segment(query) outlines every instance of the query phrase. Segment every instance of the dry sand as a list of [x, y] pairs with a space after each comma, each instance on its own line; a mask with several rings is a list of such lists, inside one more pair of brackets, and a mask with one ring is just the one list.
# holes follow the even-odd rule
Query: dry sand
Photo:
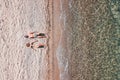
[[[42, 0], [0, 0], [0, 44], [1, 42], [0, 49], [0, 65], [1, 63], [0, 70], [0, 80], [59, 80], [59, 72], [57, 63], [57, 59], [55, 54], [54, 51], [57, 44], [56, 44], [59, 38], [59, 33], [55, 35], [58, 35], [58, 39], [54, 39], [53, 31], [54, 33], [53, 26], [53, 13], [52, 9], [53, 1], [51, 0], [46, 0], [48, 1]], [[25, 43], [27, 42], [34, 41], [32, 40], [26, 39], [22, 36], [31, 31], [34, 31], [43, 32], [47, 34], [48, 34], [49, 38], [47, 39], [37, 39], [41, 42], [39, 43], [43, 43], [47, 44], [47, 47], [44, 49], [37, 49], [36, 51], [25, 47]]]

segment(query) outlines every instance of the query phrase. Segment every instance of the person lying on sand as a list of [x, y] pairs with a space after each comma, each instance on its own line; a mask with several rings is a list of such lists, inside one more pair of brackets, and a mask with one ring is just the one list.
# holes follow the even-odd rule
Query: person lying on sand
[[35, 41], [26, 43], [26, 47], [29, 47], [33, 49], [38, 48], [45, 48], [45, 45], [43, 44], [37, 44], [37, 45], [33, 43], [38, 42], [38, 40]]
[[29, 34], [24, 36], [26, 38], [46, 38], [46, 34], [44, 33], [33, 32], [29, 32], [31, 33], [27, 33]]

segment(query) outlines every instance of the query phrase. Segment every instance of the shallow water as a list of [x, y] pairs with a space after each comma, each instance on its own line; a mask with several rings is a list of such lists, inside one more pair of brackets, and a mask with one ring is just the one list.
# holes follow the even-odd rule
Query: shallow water
[[119, 0], [100, 0], [102, 1], [94, 0], [84, 0], [86, 1], [80, 0], [61, 0], [61, 16], [60, 16], [62, 28], [62, 34], [60, 42], [57, 51], [56, 51], [59, 64], [61, 70], [60, 73], [61, 80], [119, 80], [120, 78], [120, 68], [119, 70], [120, 64], [120, 16], [120, 12], [119, 8], [120, 4]]

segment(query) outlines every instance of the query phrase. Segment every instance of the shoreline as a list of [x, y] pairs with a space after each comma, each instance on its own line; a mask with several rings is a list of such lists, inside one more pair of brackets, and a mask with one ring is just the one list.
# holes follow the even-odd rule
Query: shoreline
[[49, 35], [50, 37], [48, 45], [49, 43], [48, 61], [48, 68], [49, 66], [48, 73], [48, 80], [60, 80], [60, 76], [59, 69], [58, 61], [56, 55], [56, 49], [58, 45], [61, 33], [57, 31], [61, 30], [60, 29], [60, 22], [57, 20], [59, 20], [60, 10], [60, 5], [59, 0], [55, 1], [54, 0], [50, 0], [49, 3], [49, 14], [50, 18], [49, 16], [50, 20], [49, 18], [50, 22]]

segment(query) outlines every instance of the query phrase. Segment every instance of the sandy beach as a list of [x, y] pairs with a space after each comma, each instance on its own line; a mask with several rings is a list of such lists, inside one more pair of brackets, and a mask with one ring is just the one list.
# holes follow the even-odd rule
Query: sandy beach
[[[54, 20], [57, 20], [58, 16], [59, 16], [59, 7], [54, 11], [53, 6], [56, 6], [56, 7], [59, 6], [59, 2], [54, 5], [53, 4], [54, 1], [52, 0], [46, 0], [48, 1], [42, 0], [35, 0], [31, 1], [27, 0], [0, 0], [0, 34], [1, 32], [0, 39], [0, 44], [1, 42], [0, 49], [1, 50], [0, 57], [0, 62], [2, 66], [0, 68], [0, 80], [60, 80], [59, 73], [58, 64], [55, 51], [57, 45], [59, 40], [60, 34], [61, 33], [56, 31], [59, 29], [60, 29], [59, 21], [55, 21], [57, 22], [54, 24]], [[28, 48], [24, 45], [28, 42], [34, 41], [34, 39], [25, 39], [24, 36], [25, 35], [29, 32], [32, 32], [30, 31], [35, 31], [45, 33], [48, 35], [48, 38], [39, 39], [35, 39], [35, 40], [39, 40], [39, 43], [43, 43], [47, 45], [48, 46], [44, 49], [39, 49], [33, 50], [29, 48]], [[58, 14], [55, 14], [56, 10], [58, 13]], [[53, 18], [54, 14], [56, 15], [55, 18], [54, 16]], [[56, 37], [54, 39], [54, 36], [58, 36]]]
[[[24, 36], [26, 34], [29, 32], [34, 31], [42, 32], [48, 34], [49, 23], [47, 22], [49, 21], [48, 16], [48, 7], [47, 9], [48, 2], [47, 2], [44, 0], [35, 0], [31, 1], [27, 0], [0, 0], [0, 35], [0, 43], [1, 43], [0, 48], [1, 52], [0, 55], [0, 62], [2, 66], [0, 68], [0, 80], [48, 80], [46, 79], [45, 79], [48, 74], [47, 74], [49, 69], [48, 66], [48, 60], [46, 59], [48, 54], [48, 47], [45, 49], [38, 49], [35, 51], [29, 48], [26, 48], [24, 43], [29, 42], [34, 40], [25, 39]], [[47, 46], [48, 42], [48, 39], [38, 39], [40, 43], [45, 43]]]
[[[0, 44], [1, 42], [0, 49], [0, 80], [120, 80], [120, 50], [120, 15], [119, 0], [100, 0], [102, 1], [96, 0], [40, 0], [0, 0]], [[44, 33], [49, 37], [45, 38], [27, 39], [23, 36], [32, 31], [35, 31]], [[27, 43], [38, 39], [38, 43], [42, 43], [46, 45], [46, 47], [41, 49], [36, 49], [34, 50], [25, 46], [26, 42]]]

